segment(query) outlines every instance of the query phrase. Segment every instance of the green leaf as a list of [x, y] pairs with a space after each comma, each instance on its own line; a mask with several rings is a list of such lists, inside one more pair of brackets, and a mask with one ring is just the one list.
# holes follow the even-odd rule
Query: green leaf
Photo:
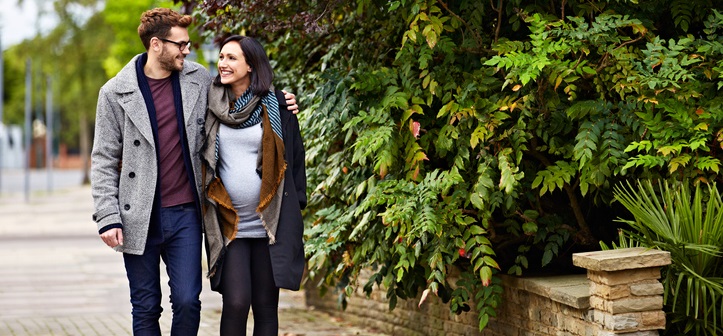
[[548, 264], [552, 261], [553, 255], [553, 254], [552, 250], [546, 249], [543, 254], [541, 263], [543, 266]]
[[532, 235], [536, 233], [538, 229], [538, 227], [536, 223], [532, 222], [525, 222], [524, 224], [523, 222], [522, 228], [523, 230], [526, 235]]

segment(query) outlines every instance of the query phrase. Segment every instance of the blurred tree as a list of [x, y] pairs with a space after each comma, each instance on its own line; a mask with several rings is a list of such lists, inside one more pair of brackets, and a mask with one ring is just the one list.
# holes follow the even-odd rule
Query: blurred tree
[[103, 10], [103, 15], [105, 19], [105, 23], [112, 29], [114, 38], [107, 55], [103, 61], [103, 66], [108, 77], [114, 76], [134, 56], [145, 51], [143, 46], [138, 36], [137, 30], [140, 18], [142, 12], [156, 6], [170, 7], [169, 2], [161, 2], [157, 0], [114, 0], [112, 1], [107, 1]]
[[27, 43], [22, 43], [13, 47], [9, 48], [5, 51], [4, 60], [4, 123], [8, 125], [15, 124], [23, 124], [24, 98], [25, 93], [24, 91], [25, 55], [23, 46]]
[[[100, 12], [103, 2], [98, 0], [56, 0], [53, 5], [59, 20], [57, 26], [45, 36], [39, 35], [10, 48], [7, 52], [10, 60], [7, 65], [8, 94], [6, 119], [8, 123], [23, 124], [25, 84], [24, 86], [25, 60], [31, 58], [33, 69], [33, 104], [38, 105], [39, 110], [44, 110], [45, 91], [47, 87], [46, 76], [52, 76], [53, 84], [55, 112], [59, 115], [61, 131], [58, 135], [60, 142], [68, 145], [71, 150], [78, 150], [83, 158], [84, 167], [88, 166], [89, 141], [91, 134], [88, 125], [94, 112], [98, 88], [108, 79], [100, 64], [113, 38], [112, 31], [108, 29]], [[86, 167], [83, 181], [88, 182], [88, 170]]]
[[33, 92], [35, 103], [44, 108], [45, 74], [53, 77], [55, 108], [61, 119], [60, 141], [81, 154], [84, 170], [84, 182], [89, 182], [88, 159], [91, 147], [92, 131], [91, 127], [94, 117], [98, 90], [109, 78], [113, 76], [135, 55], [144, 51], [137, 34], [139, 19], [142, 12], [156, 6], [172, 7], [170, 2], [151, 0], [138, 1], [132, 0], [54, 0], [53, 5], [60, 22], [53, 30], [44, 36], [38, 35], [6, 50], [5, 65], [5, 112], [5, 121], [9, 123], [22, 124], [24, 107], [24, 82], [25, 60], [29, 58], [33, 61], [35, 89], [42, 92]]
[[97, 92], [99, 88], [108, 78], [103, 70], [102, 62], [113, 39], [112, 31], [108, 28], [100, 11], [102, 4], [99, 0], [56, 0], [54, 6], [60, 22], [53, 34], [57, 34], [53, 40], [57, 42], [59, 64], [65, 65], [58, 67], [60, 85], [63, 89], [63, 94], [59, 95], [59, 102], [62, 110], [67, 112], [72, 111], [68, 119], [76, 117], [78, 128], [79, 147], [83, 169], [83, 183], [89, 183], [89, 156], [91, 145], [91, 134], [89, 124], [93, 118], [97, 99]]

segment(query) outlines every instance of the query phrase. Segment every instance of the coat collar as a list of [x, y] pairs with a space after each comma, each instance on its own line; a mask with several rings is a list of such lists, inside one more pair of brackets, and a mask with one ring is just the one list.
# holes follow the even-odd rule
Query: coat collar
[[[144, 54], [139, 54], [134, 56], [132, 60], [126, 64], [116, 76], [118, 82], [114, 91], [119, 94], [125, 94], [134, 92], [139, 90], [135, 68], [136, 60]], [[188, 85], [191, 84], [200, 85], [194, 76], [188, 76], [191, 74], [199, 70], [200, 65], [193, 63], [188, 60], [184, 61], [184, 66], [180, 74], [180, 78], [182, 90], [182, 94], [186, 97], [186, 91], [199, 91], [197, 90], [184, 90], [184, 84]], [[184, 111], [186, 107], [184, 106]]]
[[[145, 138], [151, 143], [153, 143], [153, 134], [147, 110], [139, 86], [135, 68], [136, 60], [144, 54], [138, 54], [125, 66], [121, 70], [115, 77], [116, 82], [112, 89], [112, 91], [121, 96], [119, 103], [123, 106], [126, 113], [136, 125]], [[192, 76], [202, 67], [196, 63], [186, 60], [184, 63], [184, 67], [179, 76], [183, 106], [185, 125], [190, 128], [189, 135], [194, 130], [197, 124], [192, 117], [193, 112], [199, 100], [203, 85], [198, 81], [204, 79], [209, 80], [203, 76]]]

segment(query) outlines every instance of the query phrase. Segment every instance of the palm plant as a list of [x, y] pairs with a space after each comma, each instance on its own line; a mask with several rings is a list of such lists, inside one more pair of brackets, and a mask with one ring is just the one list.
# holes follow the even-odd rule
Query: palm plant
[[664, 299], [669, 318], [666, 334], [703, 335], [718, 335], [723, 333], [723, 200], [715, 184], [697, 184], [693, 196], [687, 183], [657, 182], [657, 189], [650, 180], [637, 181], [637, 189], [628, 182], [627, 186], [617, 186], [614, 190], [614, 197], [633, 215], [634, 220], [619, 219], [618, 221], [629, 225], [630, 229], [621, 230], [621, 246], [642, 246], [664, 250], [671, 253], [672, 264], [663, 271], [662, 277], [665, 290]]

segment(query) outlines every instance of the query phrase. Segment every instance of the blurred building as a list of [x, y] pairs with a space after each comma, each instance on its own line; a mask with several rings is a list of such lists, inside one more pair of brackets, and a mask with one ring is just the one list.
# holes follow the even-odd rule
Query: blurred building
[[23, 142], [22, 127], [15, 125], [5, 125], [0, 122], [0, 154], [2, 157], [0, 161], [1, 168], [24, 168], [24, 153]]

